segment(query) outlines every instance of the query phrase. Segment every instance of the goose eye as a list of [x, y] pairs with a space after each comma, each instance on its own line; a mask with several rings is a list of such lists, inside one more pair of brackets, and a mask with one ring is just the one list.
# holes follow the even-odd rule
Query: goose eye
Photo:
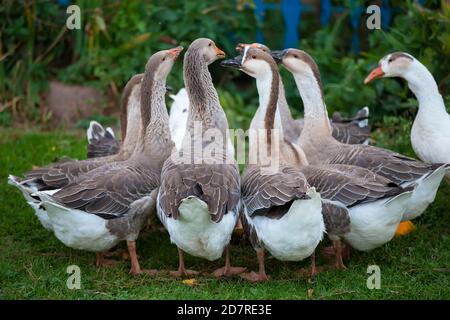
[[212, 45], [212, 43], [208, 43], [210, 44], [207, 46], [211, 47]]
[[254, 59], [256, 59], [256, 56], [254, 55], [251, 57]]
[[393, 60], [393, 58], [389, 58], [388, 63], [391, 63]]
[[294, 54], [294, 58], [298, 58], [298, 55]]
[[165, 57], [161, 59], [163, 60], [161, 61], [165, 61], [166, 57]]

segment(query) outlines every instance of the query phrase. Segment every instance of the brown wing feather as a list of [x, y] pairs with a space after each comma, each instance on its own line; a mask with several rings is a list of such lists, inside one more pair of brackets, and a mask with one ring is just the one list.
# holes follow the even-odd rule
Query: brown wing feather
[[207, 204], [212, 220], [216, 222], [220, 222], [224, 215], [237, 208], [240, 198], [240, 179], [238, 170], [236, 165], [228, 164], [190, 164], [174, 163], [171, 158], [165, 162], [161, 176], [162, 182], [160, 192], [159, 204], [164, 213], [168, 216], [177, 219], [179, 215], [178, 208], [182, 200], [189, 196], [196, 196]]
[[322, 198], [334, 201], [338, 201], [347, 207], [350, 207], [358, 204], [370, 202], [397, 195], [406, 191], [406, 189], [402, 188], [388, 179], [373, 173], [366, 169], [353, 166], [341, 165], [328, 165], [324, 166], [307, 166], [300, 169], [305, 176], [309, 184], [315, 187], [318, 192], [320, 192]]
[[306, 193], [309, 186], [304, 176], [296, 168], [285, 166], [281, 167], [277, 173], [271, 174], [261, 174], [260, 168], [255, 166], [246, 169], [242, 177], [242, 198], [247, 210], [247, 215], [252, 216], [258, 214], [270, 215], [273, 218], [279, 218], [286, 213], [289, 208], [292, 201], [307, 198]]
[[366, 141], [370, 136], [370, 127], [361, 127], [357, 124], [352, 122], [353, 123], [331, 123], [332, 131], [332, 136], [337, 140], [343, 143], [348, 144], [360, 144]]
[[105, 165], [105, 160], [101, 158], [94, 158], [96, 159], [91, 159], [54, 164], [46, 167], [35, 169], [24, 174], [27, 179], [34, 178], [39, 181], [43, 188], [51, 188], [55, 189], [64, 187], [75, 180], [80, 175], [102, 166]]
[[130, 208], [130, 205], [135, 201], [150, 194], [159, 184], [159, 175], [155, 172], [123, 163], [121, 164], [111, 164], [90, 172], [89, 176], [83, 176], [75, 182], [68, 185], [57, 192], [52, 196], [56, 201], [69, 208], [82, 210], [91, 213], [99, 215], [105, 218], [115, 218], [126, 214]]
[[118, 153], [120, 149], [121, 141], [116, 139], [107, 131], [105, 131], [105, 135], [89, 141], [87, 148], [87, 158], [94, 158], [106, 156], [113, 155]]
[[435, 165], [422, 162], [385, 149], [364, 145], [352, 145], [340, 144], [338, 149], [331, 156], [327, 162], [333, 164], [342, 164], [353, 165], [367, 169], [391, 180], [396, 183], [401, 184], [407, 182], [411, 182], [423, 176], [432, 172], [437, 168]]

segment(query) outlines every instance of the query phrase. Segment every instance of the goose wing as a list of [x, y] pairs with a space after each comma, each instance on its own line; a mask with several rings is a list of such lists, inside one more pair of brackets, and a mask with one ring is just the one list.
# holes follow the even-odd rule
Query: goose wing
[[249, 216], [262, 215], [269, 216], [273, 218], [280, 218], [287, 212], [292, 202], [298, 199], [308, 199], [306, 193], [309, 187], [308, 183], [303, 174], [296, 169], [288, 166], [282, 167], [276, 173], [270, 174], [262, 174], [260, 167], [255, 166], [247, 169], [242, 177], [242, 198]]
[[362, 127], [355, 122], [345, 123], [336, 123], [331, 123], [332, 131], [332, 136], [337, 140], [343, 143], [348, 144], [361, 144], [365, 142], [370, 136], [370, 128], [367, 126]]
[[318, 192], [320, 192], [322, 198], [325, 199], [339, 202], [346, 207], [350, 207], [358, 204], [371, 202], [385, 198], [391, 197], [399, 194], [405, 192], [405, 189], [393, 182], [366, 169], [354, 166], [344, 165], [328, 165], [324, 166], [307, 166], [300, 169], [305, 176], [309, 184], [315, 187]]
[[169, 158], [164, 164], [161, 176], [162, 181], [159, 198], [159, 205], [166, 216], [176, 219], [179, 217], [179, 213], [178, 208], [182, 200], [190, 196], [194, 196], [207, 203], [211, 219], [215, 222], [220, 222], [224, 215], [233, 210], [238, 206], [240, 198], [240, 176], [236, 165], [232, 164], [191, 164], [175, 163]]
[[90, 159], [78, 161], [73, 161], [54, 164], [32, 170], [23, 175], [28, 179], [34, 179], [41, 186], [39, 190], [62, 188], [75, 180], [80, 175], [102, 166], [105, 165], [104, 158], [93, 158], [95, 159]]
[[90, 213], [98, 215], [106, 219], [110, 219], [122, 216], [127, 213], [132, 203], [137, 200], [149, 195], [159, 184], [159, 175], [151, 170], [144, 170], [138, 167], [124, 164], [120, 165], [111, 164], [93, 171], [74, 182], [61, 189], [52, 196], [57, 202], [69, 208], [81, 210]]
[[341, 164], [354, 165], [359, 167], [366, 168], [373, 172], [389, 179], [398, 184], [415, 181], [423, 176], [431, 173], [442, 165], [436, 164], [430, 164], [419, 161], [388, 150], [366, 145], [351, 145], [341, 144], [337, 150], [335, 150], [327, 162], [333, 164]]
[[109, 128], [105, 130], [102, 125], [95, 121], [91, 121], [90, 125], [87, 131], [88, 144], [87, 149], [87, 158], [93, 158], [111, 155], [118, 154], [120, 147], [120, 141], [116, 139], [111, 129]]

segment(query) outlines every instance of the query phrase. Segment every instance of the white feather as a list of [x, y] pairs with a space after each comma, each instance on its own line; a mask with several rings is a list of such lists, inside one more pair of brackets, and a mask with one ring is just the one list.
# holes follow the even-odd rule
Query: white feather
[[[18, 188], [22, 193], [26, 201], [35, 212], [35, 214], [42, 225], [46, 230], [52, 231], [53, 228], [49, 219], [46, 211], [41, 205], [41, 201], [32, 197], [32, 195], [34, 196], [37, 189], [35, 185], [31, 182], [23, 184], [18, 181], [15, 176], [9, 175], [8, 179], [8, 183]], [[60, 190], [58, 189], [55, 190], [51, 190], [43, 191], [41, 192], [50, 195]]]
[[404, 187], [412, 184], [416, 185], [411, 198], [407, 205], [403, 220], [410, 220], [415, 218], [421, 215], [426, 209], [434, 200], [438, 189], [443, 178], [446, 172], [445, 166], [444, 165], [428, 175], [424, 176], [423, 175], [420, 179], [407, 183], [401, 185]]
[[365, 251], [373, 249], [386, 243], [392, 239], [398, 226], [402, 219], [406, 206], [410, 200], [412, 192], [405, 192], [393, 198], [388, 199], [384, 199], [369, 203], [360, 205], [350, 208], [349, 212], [351, 224], [351, 228], [350, 232], [344, 235], [344, 239], [354, 248], [361, 251]]
[[176, 95], [170, 95], [173, 101], [170, 111], [169, 123], [169, 127], [171, 132], [172, 139], [176, 146], [177, 150], [180, 150], [182, 144], [186, 129], [189, 107], [189, 100], [187, 92], [183, 87]]
[[[293, 202], [289, 210], [284, 216], [279, 219], [272, 219], [262, 216], [246, 217], [255, 227], [258, 237], [263, 242], [264, 246], [275, 258], [285, 261], [300, 261], [310, 256], [314, 251], [320, 241], [322, 240], [325, 229], [322, 213], [322, 202], [319, 193], [315, 191], [315, 188], [311, 188], [307, 194], [312, 198], [307, 200], [297, 200]], [[247, 215], [245, 207], [243, 213]]]
[[67, 208], [54, 202], [51, 198], [44, 194], [38, 193], [42, 200], [42, 204], [47, 211], [49, 219], [53, 227], [53, 231], [55, 235], [62, 243], [71, 248], [96, 252], [107, 251], [117, 244], [120, 240], [118, 237], [110, 233], [106, 226], [106, 220], [94, 214], [90, 214], [79, 210]]
[[[238, 217], [238, 209], [240, 205], [232, 212], [225, 214], [222, 220], [217, 223], [212, 221], [209, 214], [207, 204], [193, 195], [182, 200], [179, 209], [180, 215], [178, 219], [166, 218], [163, 222], [170, 235], [171, 242], [175, 244], [182, 250], [191, 255], [207, 259], [211, 261], [215, 260], [221, 257], [225, 247], [230, 241], [232, 232], [236, 224]], [[165, 216], [158, 205], [159, 216]]]

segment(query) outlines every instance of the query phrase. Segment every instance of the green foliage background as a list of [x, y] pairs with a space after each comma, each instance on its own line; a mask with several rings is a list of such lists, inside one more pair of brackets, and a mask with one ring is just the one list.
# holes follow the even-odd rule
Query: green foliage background
[[[132, 75], [142, 71], [149, 56], [156, 51], [180, 44], [187, 47], [191, 41], [199, 37], [210, 37], [230, 56], [235, 54], [234, 47], [237, 42], [251, 42], [255, 40], [256, 24], [252, 0], [226, 1], [179, 1], [173, 0], [135, 1], [79, 0], [71, 2], [81, 7], [82, 30], [68, 30], [65, 26], [66, 8], [51, 0], [36, 0], [22, 1], [4, 0], [0, 6], [0, 39], [0, 126], [9, 126], [25, 120], [34, 124], [44, 124], [49, 116], [41, 109], [41, 99], [50, 79], [57, 79], [66, 83], [90, 85], [111, 93], [118, 101], [122, 87]], [[361, 20], [362, 53], [356, 56], [350, 51], [351, 30], [348, 10], [333, 18], [329, 27], [320, 27], [317, 13], [304, 13], [299, 31], [302, 37], [299, 47], [311, 53], [320, 67], [325, 86], [325, 97], [330, 113], [337, 110], [349, 115], [365, 105], [369, 106], [375, 122], [383, 120], [384, 116], [401, 116], [409, 121], [414, 116], [417, 103], [403, 81], [387, 79], [365, 87], [361, 82], [382, 56], [390, 52], [400, 50], [409, 52], [421, 60], [434, 75], [444, 96], [449, 100], [450, 5], [444, 0], [426, 0], [424, 9], [409, 1], [391, 1], [391, 6], [397, 9], [391, 28], [387, 30], [366, 30], [364, 16]], [[246, 127], [257, 105], [257, 95], [254, 81], [240, 72], [222, 68], [216, 63], [210, 68], [232, 127]], [[280, 11], [267, 11], [263, 28], [268, 47], [279, 49], [282, 45], [284, 23]], [[288, 99], [295, 115], [301, 115], [301, 102], [291, 76], [283, 70]], [[178, 63], [167, 80], [176, 90], [182, 87], [182, 64]], [[337, 1], [341, 5], [350, 9], [350, 1]], [[358, 1], [362, 5], [368, 5], [369, 1]]]

